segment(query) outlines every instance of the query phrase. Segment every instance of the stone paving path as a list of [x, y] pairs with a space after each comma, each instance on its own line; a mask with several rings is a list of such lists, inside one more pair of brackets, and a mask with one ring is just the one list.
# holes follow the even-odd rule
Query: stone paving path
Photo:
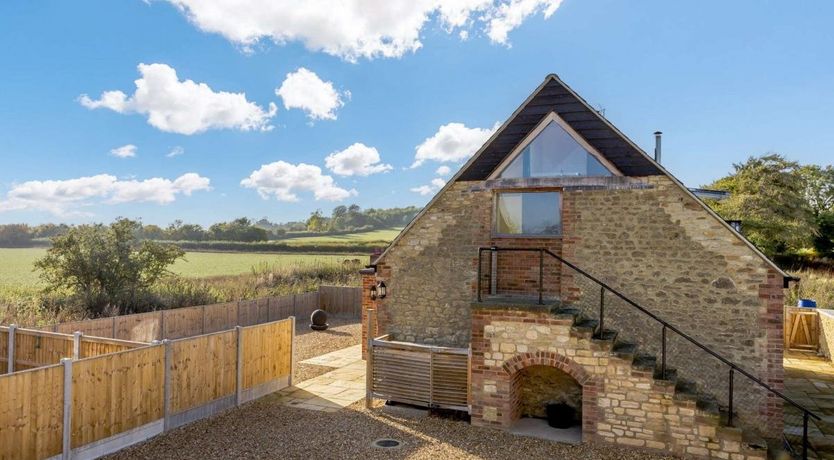
[[335, 368], [333, 370], [314, 378], [300, 382], [277, 393], [276, 397], [279, 404], [312, 410], [328, 412], [335, 412], [354, 403], [365, 397], [365, 375], [366, 365], [361, 356], [361, 344], [312, 358], [300, 362], [306, 364], [310, 364]]
[[[809, 352], [801, 352], [787, 351], [784, 358], [785, 380], [785, 392], [787, 396], [822, 417], [821, 421], [812, 420], [809, 424], [809, 437], [811, 446], [816, 454], [816, 458], [829, 459], [834, 459], [834, 365], [824, 358]], [[802, 413], [786, 403], [785, 407], [785, 437], [801, 440], [802, 432]], [[799, 441], [795, 445], [802, 445]]]

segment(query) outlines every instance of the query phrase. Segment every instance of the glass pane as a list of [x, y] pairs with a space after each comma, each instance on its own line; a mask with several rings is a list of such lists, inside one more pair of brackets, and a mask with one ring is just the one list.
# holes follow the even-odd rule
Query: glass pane
[[560, 220], [560, 205], [559, 194], [555, 192], [547, 193], [526, 193], [522, 194], [522, 233], [526, 235], [557, 235], [561, 233]]
[[610, 176], [611, 172], [607, 169], [556, 122], [550, 122], [522, 151], [501, 174], [501, 178], [538, 177], [593, 176]]
[[529, 192], [527, 193], [500, 193], [497, 197], [495, 232], [499, 234], [512, 235], [561, 235], [561, 226], [560, 197], [558, 192]]
[[500, 234], [520, 234], [522, 231], [522, 197], [520, 193], [503, 193], [498, 195], [496, 226], [496, 232]]

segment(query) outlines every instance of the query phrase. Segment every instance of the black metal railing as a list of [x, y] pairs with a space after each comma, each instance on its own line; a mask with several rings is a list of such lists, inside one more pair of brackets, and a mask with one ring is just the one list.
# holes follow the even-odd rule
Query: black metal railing
[[[740, 373], [750, 381], [791, 405], [802, 413], [803, 421], [802, 445], [800, 455], [803, 460], [807, 459], [809, 446], [808, 435], [809, 419], [822, 420], [819, 416], [729, 360], [708, 346], [697, 340], [597, 278], [590, 274], [546, 248], [502, 248], [494, 247], [479, 247], [478, 259], [477, 300], [482, 302], [482, 256], [485, 251], [495, 255], [496, 262], [498, 252], [539, 252], [539, 272], [537, 289], [539, 305], [544, 305], [544, 258], [545, 254], [557, 260], [600, 287], [599, 320], [594, 336], [598, 338], [602, 337], [604, 333], [605, 311], [605, 292], [609, 292], [615, 296], [661, 325], [661, 360], [659, 373], [661, 378], [665, 380], [667, 373], [666, 359], [667, 351], [667, 330], [671, 331], [680, 337], [713, 357], [722, 363], [729, 367], [728, 384], [728, 402], [727, 425], [733, 427], [734, 419], [734, 381], [736, 372]], [[495, 267], [490, 257], [490, 272], [497, 271], [497, 262]], [[491, 279], [491, 283], [498, 283]]]

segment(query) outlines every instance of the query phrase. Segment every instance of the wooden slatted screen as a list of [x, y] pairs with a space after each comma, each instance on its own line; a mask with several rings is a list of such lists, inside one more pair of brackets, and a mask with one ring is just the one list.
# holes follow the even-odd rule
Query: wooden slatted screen
[[372, 392], [374, 397], [399, 402], [435, 408], [440, 408], [469, 411], [469, 350], [462, 348], [435, 347], [409, 343], [376, 339], [371, 343], [373, 369]]

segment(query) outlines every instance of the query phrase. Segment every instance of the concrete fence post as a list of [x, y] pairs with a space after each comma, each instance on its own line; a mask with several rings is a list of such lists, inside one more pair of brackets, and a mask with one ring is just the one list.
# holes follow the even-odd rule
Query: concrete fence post
[[201, 306], [201, 332], [202, 334], [206, 334], [206, 310], [205, 306]]
[[243, 362], [243, 328], [239, 325], [235, 327], [237, 335], [237, 356], [236, 379], [236, 405], [240, 405], [242, 401], [244, 363]]
[[164, 348], [164, 375], [163, 398], [164, 403], [163, 410], [164, 421], [163, 424], [163, 431], [168, 431], [170, 428], [171, 404], [172, 391], [171, 384], [171, 367], [173, 360], [173, 350], [171, 342], [167, 339], [163, 339], [161, 343]]
[[290, 374], [289, 376], [288, 385], [291, 386], [293, 385], [294, 376], [296, 369], [296, 358], [295, 354], [296, 348], [295, 342], [296, 334], [296, 319], [294, 315], [289, 318], [291, 321], [291, 342], [290, 346], [291, 364]]
[[116, 316], [112, 316], [114, 317], [111, 317], [112, 325], [112, 329], [111, 338], [116, 339], [117, 339], [117, 329]]
[[159, 331], [158, 340], [163, 340], [165, 337], [165, 312], [164, 310], [160, 310]]
[[81, 343], [83, 334], [79, 331], [75, 331], [73, 334], [73, 341], [72, 360], [79, 360], [81, 357]]
[[236, 326], [240, 326], [241, 324], [240, 318], [241, 316], [241, 302], [239, 299], [236, 304], [237, 306], [236, 317], [237, 315], [236, 322]]
[[72, 404], [72, 370], [73, 360], [69, 358], [61, 358], [61, 364], [63, 365], [64, 375], [63, 400], [63, 415], [62, 438], [62, 460], [67, 460], [71, 458], [71, 436], [72, 432], [71, 428]]
[[8, 339], [7, 354], [8, 352], [7, 371], [9, 373], [13, 373], [15, 370], [15, 353], [16, 355], [15, 347], [16, 331], [18, 327], [16, 324], [11, 324], [8, 329]]
[[367, 325], [367, 343], [366, 366], [366, 400], [365, 402], [366, 408], [371, 409], [373, 405], [373, 337], [372, 326], [374, 313], [374, 309], [368, 309], [366, 321]]

